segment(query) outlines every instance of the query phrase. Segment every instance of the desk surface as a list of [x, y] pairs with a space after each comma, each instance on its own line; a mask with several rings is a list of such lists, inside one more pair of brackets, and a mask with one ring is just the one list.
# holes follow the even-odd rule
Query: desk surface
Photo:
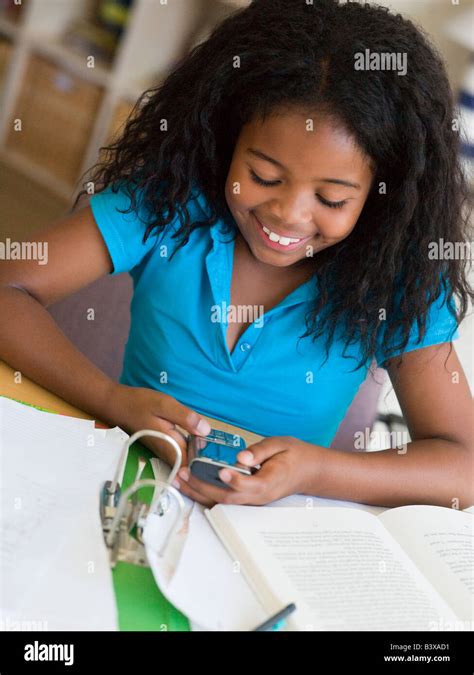
[[[15, 371], [5, 363], [0, 361], [0, 395], [6, 396], [27, 403], [33, 404], [64, 415], [86, 419], [95, 419], [89, 414], [80, 410], [22, 375], [19, 383], [15, 382]], [[241, 435], [244, 439], [247, 445], [254, 443], [262, 439], [262, 436], [253, 433], [216, 420], [202, 415], [210, 424], [230, 433], [235, 433]]]
[[[116, 596], [120, 629], [127, 631], [141, 630], [146, 631], [189, 631], [189, 624], [186, 618], [166, 600], [156, 585], [151, 570], [119, 562], [113, 572], [114, 587]], [[22, 375], [21, 382], [15, 382], [15, 371], [6, 364], [0, 361], [0, 396], [4, 396], [37, 406], [60, 414], [87, 419], [94, 419], [92, 416], [71, 405], [52, 393]], [[152, 456], [151, 451], [136, 442], [130, 450], [123, 482], [124, 487], [132, 483], [136, 472], [139, 455]], [[240, 434], [248, 445], [257, 441], [262, 437], [247, 431], [239, 429], [206, 417], [211, 426], [215, 425], [226, 431]], [[153, 477], [151, 468], [148, 462], [142, 478]]]

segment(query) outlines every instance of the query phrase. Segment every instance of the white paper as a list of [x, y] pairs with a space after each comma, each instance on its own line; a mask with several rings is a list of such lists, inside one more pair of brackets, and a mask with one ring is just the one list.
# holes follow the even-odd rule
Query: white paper
[[170, 602], [187, 616], [195, 630], [249, 630], [265, 620], [266, 614], [240, 572], [239, 568], [234, 564], [207, 521], [202, 506], [196, 503], [190, 509], [180, 557], [171, 564], [172, 556], [168, 553], [162, 560], [156, 553], [157, 534], [155, 528], [160, 527], [156, 517], [151, 516], [148, 520], [146, 538], [148, 559], [159, 587]]
[[[249, 586], [236, 562], [232, 559], [205, 516], [205, 507], [183, 496], [187, 510], [185, 522], [177, 536], [161, 558], [156, 552], [161, 544], [174, 515], [168, 518], [166, 525], [156, 516], [149, 516], [144, 536], [148, 560], [156, 581], [165, 597], [189, 619], [193, 630], [251, 630], [267, 619], [268, 615]], [[368, 511], [377, 515], [385, 508], [299, 495], [293, 495], [268, 504], [272, 507], [346, 507]], [[163, 464], [163, 480], [170, 470]]]
[[107, 551], [103, 539], [99, 511], [99, 494], [103, 482], [112, 478], [118, 466], [123, 445], [128, 436], [118, 428], [107, 430], [95, 429], [94, 422], [43, 412], [2, 397], [0, 401], [0, 505], [0, 630], [23, 629], [30, 623], [46, 630], [117, 630], [117, 613]]

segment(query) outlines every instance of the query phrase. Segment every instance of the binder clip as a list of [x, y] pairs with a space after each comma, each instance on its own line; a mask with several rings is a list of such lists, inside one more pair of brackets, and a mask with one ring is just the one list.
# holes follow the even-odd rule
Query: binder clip
[[[180, 493], [171, 485], [177, 474], [181, 465], [182, 457], [181, 449], [175, 439], [168, 435], [154, 430], [142, 430], [135, 433], [125, 442], [118, 468], [114, 480], [105, 482], [101, 490], [100, 505], [100, 513], [104, 538], [109, 554], [110, 564], [113, 569], [118, 561], [126, 562], [145, 567], [149, 566], [143, 539], [143, 532], [148, 516], [153, 513], [164, 519], [172, 510], [172, 496], [176, 502], [178, 509], [170, 530], [158, 551], [159, 555], [164, 555], [167, 546], [176, 532], [184, 514], [184, 502]], [[170, 443], [176, 454], [176, 460], [167, 480], [149, 479], [138, 479], [122, 493], [119, 482], [120, 467], [124, 465], [131, 445], [143, 436], [152, 436]], [[151, 504], [138, 500], [137, 493], [144, 487], [155, 487]]]

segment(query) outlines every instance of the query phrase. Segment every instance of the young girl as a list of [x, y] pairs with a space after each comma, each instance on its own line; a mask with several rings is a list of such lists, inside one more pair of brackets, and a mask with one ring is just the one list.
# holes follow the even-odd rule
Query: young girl
[[[240, 462], [263, 467], [249, 478], [224, 469], [219, 473], [230, 489], [221, 489], [195, 479], [184, 467], [177, 482], [183, 493], [208, 506], [217, 502], [260, 505], [296, 493], [391, 506], [424, 502], [463, 509], [472, 503], [472, 401], [467, 380], [452, 345], [471, 298], [464, 259], [443, 256], [444, 244], [468, 242], [463, 179], [458, 163], [458, 135], [451, 90], [440, 57], [412, 23], [379, 7], [328, 0], [258, 0], [232, 15], [182, 61], [159, 88], [145, 93], [121, 136], [90, 176], [96, 192], [87, 205], [37, 237], [49, 245], [49, 265], [13, 260], [4, 266], [0, 312], [5, 318], [0, 340], [1, 356], [14, 367], [84, 410], [131, 432], [147, 427], [169, 432], [185, 447], [178, 427], [205, 436], [210, 429], [202, 414], [267, 437], [239, 455]], [[130, 331], [120, 383], [112, 382], [73, 347], [58, 329], [44, 307], [101, 277], [130, 271], [134, 285]], [[388, 370], [412, 437], [405, 449], [352, 453], [329, 448], [338, 426], [374, 360]], [[154, 449], [170, 461], [163, 446]]]

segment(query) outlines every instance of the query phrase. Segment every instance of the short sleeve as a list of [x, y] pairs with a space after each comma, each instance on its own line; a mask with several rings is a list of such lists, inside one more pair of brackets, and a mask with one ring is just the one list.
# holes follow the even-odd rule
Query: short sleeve
[[[109, 187], [103, 191], [91, 197], [90, 204], [96, 223], [108, 249], [113, 265], [113, 275], [129, 271], [141, 262], [145, 255], [152, 249], [156, 242], [156, 237], [151, 234], [143, 244], [143, 238], [146, 228], [146, 223], [133, 211], [126, 213], [120, 213], [130, 208], [130, 200], [125, 191], [121, 190], [115, 192]], [[143, 211], [138, 211], [142, 217]]]
[[[459, 338], [458, 324], [456, 319], [451, 313], [449, 309], [448, 304], [455, 310], [454, 297], [443, 292], [438, 299], [429, 307], [426, 323], [426, 331], [423, 339], [419, 342], [419, 333], [416, 320], [412, 327], [406, 347], [403, 349], [387, 349], [383, 350], [380, 341], [375, 356], [376, 360], [379, 367], [385, 367], [388, 359], [403, 353], [426, 347], [451, 341]], [[396, 337], [391, 338], [391, 344], [396, 344], [400, 342], [400, 332], [398, 332]]]

